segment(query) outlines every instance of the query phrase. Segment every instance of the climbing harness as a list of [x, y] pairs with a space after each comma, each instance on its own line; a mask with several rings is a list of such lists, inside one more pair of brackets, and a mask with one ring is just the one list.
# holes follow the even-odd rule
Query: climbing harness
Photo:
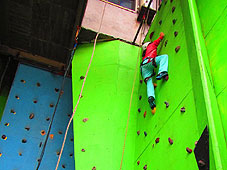
[[64, 147], [67, 135], [69, 128], [74, 116], [78, 106], [80, 99], [81, 99], [83, 90], [87, 76], [91, 65], [94, 54], [95, 49], [97, 40], [100, 33], [101, 28], [102, 24], [105, 11], [106, 7], [106, 3], [105, 3], [101, 19], [100, 25], [94, 41], [94, 45], [93, 50], [91, 57], [90, 62], [87, 69], [86, 74], [84, 78], [84, 79], [80, 93], [77, 103], [73, 111], [73, 113], [70, 119], [65, 132], [64, 138], [60, 152], [57, 163], [55, 170], [57, 170], [59, 165], [62, 154]]
[[[157, 65], [155, 60], [156, 56], [155, 58], [147, 57], [141, 62], [140, 66], [146, 65], [147, 64], [151, 62], [152, 62], [152, 64], [156, 69], [157, 67]], [[148, 62], [146, 63], [143, 62], [147, 59], [148, 59]]]

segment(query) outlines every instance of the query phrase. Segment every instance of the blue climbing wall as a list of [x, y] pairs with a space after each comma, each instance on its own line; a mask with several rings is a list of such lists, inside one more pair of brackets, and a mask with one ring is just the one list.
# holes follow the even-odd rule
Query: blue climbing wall
[[[10, 92], [0, 125], [0, 132], [1, 136], [0, 141], [0, 170], [32, 170], [36, 169], [43, 145], [49, 125], [59, 93], [63, 77], [61, 76], [55, 75], [49, 72], [25, 65], [21, 64], [19, 66], [12, 86]], [[64, 92], [59, 102], [46, 148], [39, 170], [53, 170], [55, 168], [62, 143], [67, 124], [70, 118], [72, 110], [71, 78], [67, 78], [65, 83]], [[59, 169], [66, 169], [70, 170], [74, 169], [73, 138], [73, 131], [71, 126], [68, 134]]]

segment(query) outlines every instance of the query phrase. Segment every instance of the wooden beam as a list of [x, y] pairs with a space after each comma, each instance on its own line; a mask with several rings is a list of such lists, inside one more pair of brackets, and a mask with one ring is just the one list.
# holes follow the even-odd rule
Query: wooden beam
[[27, 60], [34, 61], [34, 62], [46, 65], [49, 67], [53, 67], [59, 69], [57, 70], [62, 70], [65, 66], [65, 64], [60, 62], [49, 59], [38, 55], [34, 55], [28, 52], [24, 51], [20, 49], [14, 49], [7, 46], [1, 45], [0, 46], [0, 53], [7, 55], [15, 56], [16, 57], [20, 60], [20, 59], [25, 60], [23, 59]]

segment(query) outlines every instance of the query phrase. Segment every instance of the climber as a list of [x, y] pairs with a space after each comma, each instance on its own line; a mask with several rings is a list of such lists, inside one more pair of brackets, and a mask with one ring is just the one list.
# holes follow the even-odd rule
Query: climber
[[164, 37], [164, 33], [162, 31], [160, 34], [160, 37], [156, 40], [152, 42], [147, 42], [142, 45], [143, 51], [142, 57], [142, 62], [140, 66], [142, 76], [144, 80], [144, 81], [147, 85], [147, 89], [148, 101], [153, 113], [154, 114], [156, 110], [155, 99], [154, 86], [152, 82], [152, 78], [155, 74], [154, 69], [158, 67], [156, 66], [159, 65], [159, 69], [158, 74], [156, 77], [157, 80], [165, 79], [167, 82], [168, 78], [168, 55], [163, 55], [157, 56], [157, 48], [161, 41]]

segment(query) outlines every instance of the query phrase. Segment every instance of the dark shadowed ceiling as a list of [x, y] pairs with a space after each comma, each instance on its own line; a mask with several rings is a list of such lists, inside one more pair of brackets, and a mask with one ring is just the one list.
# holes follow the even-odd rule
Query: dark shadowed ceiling
[[13, 49], [18, 49], [32, 54], [33, 55], [37, 55], [53, 60], [63, 63], [66, 63], [69, 55], [70, 55], [70, 48], [72, 48], [75, 30], [77, 25], [80, 25], [82, 20], [86, 5], [87, 0], [1, 0], [0, 7], [0, 45], [6, 47]]

